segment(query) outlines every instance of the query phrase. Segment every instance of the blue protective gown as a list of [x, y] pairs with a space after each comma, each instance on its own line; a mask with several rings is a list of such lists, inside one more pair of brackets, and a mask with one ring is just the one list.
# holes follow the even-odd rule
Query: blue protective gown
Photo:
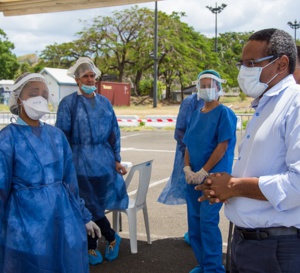
[[[234, 156], [234, 149], [236, 141], [236, 128], [237, 118], [233, 111], [224, 105], [220, 105], [207, 113], [203, 113], [198, 110], [193, 112], [189, 125], [183, 140], [187, 147], [190, 159], [190, 164], [192, 171], [197, 172], [204, 166], [219, 143], [228, 140], [228, 147], [222, 159], [209, 171], [210, 173], [219, 172], [224, 172], [231, 173]], [[203, 272], [225, 272], [222, 262], [222, 239], [220, 230], [218, 226], [219, 222], [219, 210], [221, 209], [222, 203], [210, 205], [208, 201], [198, 202], [198, 198], [202, 195], [202, 191], [197, 191], [194, 189], [195, 185], [187, 185], [188, 230], [190, 242], [200, 267]]]
[[183, 171], [184, 163], [184, 156], [186, 145], [182, 142], [183, 138], [186, 131], [187, 125], [191, 117], [194, 110], [199, 109], [203, 107], [204, 103], [203, 99], [197, 100], [197, 95], [196, 93], [189, 96], [181, 103], [179, 111], [176, 122], [176, 126], [175, 130], [174, 137], [177, 142], [174, 162], [173, 169], [171, 176], [162, 192], [159, 197], [157, 201], [164, 204], [173, 205], [186, 204], [186, 191], [187, 185], [185, 179], [185, 175]]
[[85, 224], [91, 220], [91, 214], [84, 206], [83, 200], [79, 198], [77, 181], [70, 148], [66, 138], [62, 132], [56, 128], [46, 124], [37, 128], [33, 127], [15, 124], [11, 124], [0, 131], [0, 272], [11, 273], [74, 273], [85, 273], [89, 272], [87, 249], [87, 238]]
[[128, 197], [124, 180], [122, 176], [116, 172], [116, 161], [121, 162], [120, 151], [120, 131], [114, 111], [108, 99], [101, 95], [96, 94], [94, 98], [90, 99], [76, 93], [67, 96], [60, 102], [57, 114], [56, 126], [63, 130], [67, 137], [73, 152], [73, 158], [78, 180], [80, 191], [80, 196], [85, 200], [86, 206], [93, 215], [93, 220], [96, 221], [105, 216], [105, 210], [122, 209], [126, 209], [128, 205]]

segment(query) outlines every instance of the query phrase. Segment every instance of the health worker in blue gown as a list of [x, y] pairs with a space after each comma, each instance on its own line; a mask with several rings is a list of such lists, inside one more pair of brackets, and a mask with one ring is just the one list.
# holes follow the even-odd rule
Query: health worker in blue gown
[[187, 97], [182, 101], [176, 121], [175, 131], [174, 134], [174, 138], [177, 142], [172, 174], [165, 187], [158, 198], [158, 202], [169, 205], [177, 205], [186, 204], [186, 191], [187, 185], [185, 179], [185, 175], [183, 170], [184, 164], [184, 157], [186, 145], [182, 141], [187, 128], [187, 125], [192, 115], [193, 111], [201, 108], [204, 104], [204, 100], [201, 98], [199, 98], [197, 92]]
[[0, 131], [0, 272], [11, 273], [57, 273], [88, 273], [89, 269], [86, 236], [87, 232], [95, 237], [95, 233], [100, 237], [100, 230], [92, 220], [91, 213], [85, 208], [83, 200], [79, 198], [76, 174], [72, 159], [72, 153], [67, 140], [62, 131], [41, 121], [41, 117], [49, 112], [48, 104], [49, 92], [44, 77], [39, 74], [25, 73], [16, 80], [15, 84], [11, 86], [10, 111], [17, 116], [16, 122], [8, 125]]
[[234, 149], [236, 141], [236, 128], [237, 118], [233, 111], [227, 107], [219, 103], [219, 97], [222, 93], [222, 89], [221, 85], [225, 80], [221, 79], [219, 73], [213, 70], [205, 70], [198, 75], [197, 84], [196, 83], [199, 95], [205, 102], [204, 106], [193, 113], [183, 140], [186, 146], [184, 171], [187, 184], [188, 233], [191, 245], [198, 264], [190, 273], [201, 273], [205, 272], [226, 273], [222, 262], [222, 238], [220, 230], [218, 226], [219, 222], [219, 212], [223, 203], [211, 205], [208, 201], [200, 203], [198, 200], [204, 193], [195, 190], [195, 184], [201, 184], [209, 173], [218, 172], [231, 172], [234, 156]]
[[[94, 220], [100, 228], [102, 235], [106, 238], [105, 258], [109, 261], [115, 260], [118, 256], [120, 242], [121, 238], [111, 227], [110, 223], [105, 215], [105, 210], [126, 209], [128, 205], [128, 197], [124, 180], [122, 176], [128, 171], [121, 165], [120, 148], [120, 132], [117, 120], [114, 111], [110, 102], [106, 97], [96, 93], [96, 89], [95, 85], [96, 79], [101, 73], [92, 60], [86, 57], [80, 57], [72, 67], [68, 71], [69, 76], [74, 77], [78, 86], [78, 90], [62, 99], [58, 107], [56, 126], [63, 130], [69, 142], [71, 147], [80, 190], [80, 196], [85, 200], [86, 206], [92, 214]], [[101, 263], [103, 258], [97, 246], [97, 238], [88, 237], [89, 260], [92, 265]]]
[[[174, 137], [177, 143], [172, 173], [165, 187], [158, 198], [158, 202], [168, 205], [177, 205], [186, 204], [186, 200], [187, 184], [185, 180], [185, 175], [183, 170], [184, 164], [184, 157], [186, 146], [182, 141], [187, 128], [187, 125], [192, 115], [193, 111], [199, 109], [204, 106], [204, 101], [197, 93], [193, 93], [182, 101], [176, 121]], [[190, 244], [188, 232], [184, 233], [184, 239], [186, 243]]]

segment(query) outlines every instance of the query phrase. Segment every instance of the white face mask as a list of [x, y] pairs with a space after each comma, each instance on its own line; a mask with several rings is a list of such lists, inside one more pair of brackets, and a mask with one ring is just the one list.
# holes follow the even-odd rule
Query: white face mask
[[264, 83], [260, 82], [260, 78], [262, 70], [264, 68], [276, 61], [278, 58], [263, 67], [245, 67], [247, 66], [242, 65], [239, 71], [238, 77], [237, 79], [240, 87], [244, 93], [248, 96], [253, 98], [257, 98], [261, 96], [268, 87], [268, 85], [278, 74], [278, 73], [273, 77], [266, 83]]
[[211, 87], [213, 88], [199, 88], [198, 94], [198, 98], [202, 98], [204, 101], [209, 102], [210, 102], [217, 99], [218, 97], [218, 93], [215, 88]]
[[26, 100], [23, 100], [22, 102], [24, 106], [25, 111], [29, 118], [30, 118], [33, 120], [39, 120], [41, 117], [50, 112], [50, 111], [48, 107], [48, 103], [46, 99], [41, 96], [37, 96], [37, 97], [30, 98]]

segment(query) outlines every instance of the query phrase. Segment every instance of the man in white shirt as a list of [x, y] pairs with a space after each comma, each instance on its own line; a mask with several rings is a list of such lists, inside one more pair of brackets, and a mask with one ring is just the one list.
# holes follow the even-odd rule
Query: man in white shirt
[[293, 74], [295, 79], [298, 84], [300, 84], [300, 46], [297, 46], [297, 59], [296, 66], [295, 70]]
[[247, 95], [254, 98], [252, 105], [255, 109], [252, 119], [247, 126], [245, 135], [239, 147], [239, 155], [231, 175], [224, 173], [210, 175], [203, 184], [195, 188], [203, 191], [203, 195], [198, 201], [209, 199], [210, 203], [225, 202], [225, 214], [228, 219], [235, 224], [231, 253], [231, 273], [243, 272], [274, 273], [284, 272], [289, 273], [299, 272], [300, 264], [300, 103], [300, 85], [296, 84], [293, 74], [296, 66], [296, 46], [292, 37], [284, 31], [276, 29], [264, 29], [251, 35], [243, 50], [241, 61], [236, 65], [239, 69], [238, 81], [241, 89]]

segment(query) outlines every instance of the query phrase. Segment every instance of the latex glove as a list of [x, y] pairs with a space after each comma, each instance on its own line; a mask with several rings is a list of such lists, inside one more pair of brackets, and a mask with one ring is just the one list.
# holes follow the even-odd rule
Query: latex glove
[[202, 167], [201, 170], [195, 173], [193, 180], [194, 184], [201, 184], [207, 176], [208, 174]]
[[195, 173], [192, 171], [190, 166], [185, 166], [183, 169], [183, 170], [185, 174], [185, 178], [187, 183], [189, 184], [193, 184], [193, 180]]
[[85, 225], [87, 233], [87, 234], [93, 238], [95, 238], [95, 234], [99, 239], [101, 236], [101, 234], [100, 229], [95, 222], [91, 221], [86, 224]]

